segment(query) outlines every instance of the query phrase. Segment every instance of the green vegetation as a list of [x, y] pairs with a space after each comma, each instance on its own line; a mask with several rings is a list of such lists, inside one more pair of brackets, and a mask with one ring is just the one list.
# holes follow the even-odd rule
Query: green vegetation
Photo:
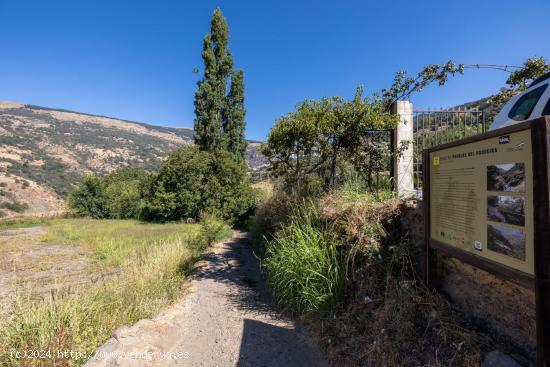
[[346, 271], [343, 250], [332, 236], [327, 226], [321, 222], [316, 207], [310, 204], [298, 207], [289, 222], [267, 246], [266, 260], [264, 265], [271, 287], [281, 304], [285, 305], [292, 311], [300, 315], [307, 315], [330, 311], [342, 294]]
[[10, 218], [0, 221], [0, 230], [9, 229], [21, 228], [28, 227], [43, 225], [45, 226], [51, 223], [51, 219], [46, 219], [30, 217], [26, 218], [25, 217], [21, 218]]
[[[219, 8], [214, 11], [211, 22], [211, 33], [204, 37], [202, 56], [204, 63], [204, 76], [198, 83], [198, 87], [195, 96], [195, 110], [196, 118], [194, 123], [195, 131], [195, 141], [201, 150], [213, 153], [219, 150], [226, 150], [230, 152], [236, 157], [244, 160], [246, 152], [246, 141], [244, 137], [245, 125], [244, 90], [244, 74], [243, 70], [233, 71], [233, 59], [228, 46], [229, 37], [227, 22]], [[230, 78], [230, 90], [227, 94], [227, 85]]]
[[[89, 353], [110, 337], [115, 329], [123, 325], [129, 325], [140, 319], [152, 317], [163, 307], [173, 301], [180, 293], [180, 287], [193, 262], [205, 247], [197, 248], [192, 245], [202, 236], [208, 238], [208, 245], [228, 233], [228, 227], [210, 217], [207, 224], [143, 224], [135, 221], [121, 220], [61, 219], [48, 222], [48, 231], [41, 240], [43, 244], [52, 243], [78, 247], [91, 252], [98, 262], [94, 267], [96, 275], [106, 274], [99, 282], [81, 288], [57, 291], [44, 301], [31, 301], [22, 294], [7, 319], [0, 322], [0, 366], [20, 366], [20, 362], [8, 354], [10, 350], [41, 349], [52, 351], [52, 365], [75, 366], [83, 364], [85, 359], [57, 359], [57, 350], [70, 350]], [[28, 360], [27, 366], [41, 366], [42, 359]]]
[[407, 228], [401, 225], [407, 212], [391, 191], [374, 193], [362, 189], [354, 183], [343, 184], [343, 189], [312, 199], [305, 199], [276, 188], [258, 208], [254, 225], [254, 237], [270, 286], [280, 304], [297, 315], [308, 319], [308, 324], [321, 333], [320, 341], [334, 365], [404, 366], [417, 365], [443, 366], [452, 365], [479, 365], [480, 359], [493, 345], [490, 338], [477, 332], [465, 321], [465, 317], [453, 310], [442, 296], [429, 291], [417, 277], [415, 265], [418, 248], [408, 243]]
[[10, 210], [17, 213], [22, 213], [26, 211], [29, 207], [28, 204], [22, 203], [15, 201], [11, 201], [13, 202], [4, 202], [0, 204], [0, 209], [5, 209]]
[[206, 214], [201, 217], [200, 225], [200, 229], [197, 235], [191, 243], [192, 248], [199, 251], [203, 251], [210, 246], [218, 242], [224, 238], [229, 236], [231, 232], [230, 228], [223, 222], [218, 219], [214, 216], [210, 214]]
[[227, 220], [235, 220], [251, 211], [254, 206], [255, 198], [254, 192], [249, 186], [244, 163], [238, 160], [229, 152], [223, 151], [212, 153], [200, 150], [196, 147], [187, 147], [173, 152], [161, 167], [153, 183], [151, 197], [146, 203], [143, 213], [143, 218], [149, 220], [175, 220], [185, 218], [198, 218], [202, 212], [206, 212]]
[[68, 204], [74, 214], [81, 216], [87, 216], [98, 219], [104, 218], [119, 219], [139, 218], [147, 188], [151, 180], [151, 175], [144, 171], [139, 169], [124, 169], [105, 176], [90, 175], [86, 176], [70, 194], [68, 198]]
[[506, 88], [502, 88], [496, 95], [491, 98], [491, 103], [501, 106], [514, 96], [527, 88], [530, 83], [536, 79], [550, 72], [550, 66], [544, 57], [533, 57], [528, 59], [524, 62], [522, 67], [510, 73], [510, 74], [506, 82], [507, 86]]
[[235, 158], [231, 153], [224, 151], [212, 153], [201, 151], [195, 146], [176, 149], [161, 166], [158, 172], [150, 174], [138, 169], [130, 169], [118, 171], [106, 176], [87, 176], [69, 196], [68, 203], [74, 214], [94, 218], [131, 218], [161, 222], [180, 220], [189, 218], [198, 219], [202, 213], [207, 213], [226, 220], [234, 221], [251, 212], [255, 204], [255, 193], [249, 185], [244, 162]]
[[[299, 193], [315, 190], [314, 186], [321, 187], [321, 190], [334, 189], [343, 181], [343, 176], [349, 169], [350, 164], [355, 171], [364, 175], [365, 180], [372, 184], [372, 174], [378, 175], [383, 171], [388, 170], [389, 156], [397, 152], [380, 149], [389, 143], [389, 135], [380, 131], [394, 128], [399, 120], [398, 116], [386, 113], [384, 101], [376, 96], [363, 98], [362, 94], [363, 90], [359, 86], [353, 99], [348, 101], [340, 97], [324, 98], [318, 101], [307, 100], [297, 105], [296, 110], [278, 119], [269, 134], [267, 143], [262, 147], [262, 151], [270, 161], [271, 171], [275, 177], [281, 177], [292, 190]], [[338, 167], [340, 174], [338, 178]]]

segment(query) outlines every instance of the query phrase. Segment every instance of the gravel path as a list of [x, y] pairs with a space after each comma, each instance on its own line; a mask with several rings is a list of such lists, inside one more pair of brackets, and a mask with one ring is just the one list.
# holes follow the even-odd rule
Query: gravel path
[[235, 232], [231, 240], [221, 244], [199, 265], [200, 269], [189, 283], [187, 294], [152, 320], [142, 320], [132, 326], [119, 328], [110, 340], [96, 351], [96, 356], [87, 362], [86, 367], [113, 366], [301, 366], [327, 366], [319, 352], [310, 340], [291, 319], [280, 314], [271, 301], [263, 284], [258, 265], [244, 232]]

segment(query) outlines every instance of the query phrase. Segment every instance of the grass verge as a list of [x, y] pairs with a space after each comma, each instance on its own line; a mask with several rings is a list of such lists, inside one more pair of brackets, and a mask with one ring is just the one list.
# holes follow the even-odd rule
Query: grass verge
[[295, 313], [301, 315], [306, 315], [322, 313], [330, 310], [337, 301], [342, 291], [345, 277], [345, 263], [342, 250], [330, 233], [327, 227], [320, 222], [316, 207], [312, 204], [300, 207], [294, 214], [288, 225], [268, 244], [264, 266], [267, 272], [269, 283], [279, 302]]
[[279, 303], [306, 319], [308, 324], [316, 333], [333, 366], [478, 366], [484, 353], [494, 348], [494, 341], [472, 324], [442, 296], [427, 289], [417, 277], [415, 260], [418, 248], [409, 243], [406, 226], [401, 222], [405, 213], [402, 203], [390, 192], [371, 193], [346, 188], [309, 201], [276, 191], [258, 209], [255, 223], [256, 239], [264, 237], [257, 246], [265, 246], [263, 263], [269, 283]]
[[[66, 290], [56, 292], [43, 301], [33, 302], [24, 297], [19, 297], [8, 320], [0, 323], [0, 366], [77, 366], [83, 364], [88, 356], [120, 326], [132, 324], [140, 319], [151, 317], [177, 297], [190, 265], [197, 259], [204, 247], [199, 249], [191, 245], [201, 236], [209, 235], [210, 241], [219, 240], [222, 232], [212, 235], [208, 229], [213, 225], [187, 224], [142, 224], [135, 221], [111, 220], [68, 219], [64, 220], [54, 220], [48, 223], [48, 232], [40, 239], [46, 243], [55, 243], [88, 248], [98, 258], [99, 267], [118, 268], [117, 274], [86, 289], [70, 292]], [[14, 357], [12, 351], [28, 351], [45, 350], [50, 351], [50, 358], [21, 360]], [[65, 358], [57, 353], [66, 350], [82, 353], [80, 358]], [[218, 227], [226, 229], [223, 235], [227, 234], [227, 227], [218, 222]]]

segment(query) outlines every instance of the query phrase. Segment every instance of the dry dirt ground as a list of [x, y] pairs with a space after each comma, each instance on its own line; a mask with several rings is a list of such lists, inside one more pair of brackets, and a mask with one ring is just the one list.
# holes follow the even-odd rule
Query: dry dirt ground
[[152, 319], [142, 320], [130, 327], [123, 327], [117, 330], [109, 341], [97, 350], [95, 356], [86, 363], [85, 367], [125, 366], [326, 366], [325, 362], [313, 343], [292, 319], [281, 314], [274, 305], [263, 284], [258, 262], [244, 233], [235, 232], [231, 240], [218, 245], [198, 266], [198, 270], [189, 282], [185, 295], [177, 302]]
[[41, 243], [39, 238], [46, 230], [43, 226], [4, 230], [0, 230], [0, 315], [12, 305], [18, 293], [20, 297], [43, 298], [49, 296], [51, 292], [62, 289], [67, 290], [87, 285], [96, 281], [93, 269], [94, 262], [89, 253], [76, 247]]

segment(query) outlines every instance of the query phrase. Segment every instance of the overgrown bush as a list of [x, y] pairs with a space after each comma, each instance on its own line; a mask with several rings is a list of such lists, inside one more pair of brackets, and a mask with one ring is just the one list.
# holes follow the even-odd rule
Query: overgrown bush
[[89, 175], [84, 177], [82, 182], [69, 194], [67, 202], [72, 211], [75, 215], [86, 216], [93, 218], [103, 218], [107, 217], [106, 198], [105, 189], [102, 180], [99, 176]]
[[255, 193], [248, 183], [245, 163], [238, 160], [231, 154], [223, 151], [215, 153], [201, 151], [195, 146], [178, 149], [173, 152], [161, 167], [153, 183], [151, 194], [142, 211], [142, 218], [147, 220], [160, 221], [178, 220], [184, 218], [198, 218], [201, 212], [205, 211], [225, 220], [235, 220], [251, 210], [255, 204]]
[[200, 222], [200, 228], [199, 232], [195, 238], [191, 242], [191, 246], [198, 251], [202, 251], [229, 236], [231, 231], [229, 227], [226, 223], [215, 216], [211, 214], [202, 214]]
[[68, 203], [74, 214], [96, 218], [124, 219], [129, 218], [160, 222], [172, 221], [189, 218], [198, 219], [201, 212], [207, 212], [224, 220], [234, 221], [251, 212], [255, 205], [257, 195], [248, 182], [245, 162], [236, 159], [231, 153], [226, 152], [208, 153], [193, 146], [180, 148], [172, 153], [156, 173], [149, 173], [140, 169], [126, 169], [117, 171], [106, 176], [88, 175], [69, 196]]
[[339, 366], [407, 366], [411, 365], [434, 366], [476, 366], [485, 352], [495, 347], [490, 337], [478, 331], [440, 295], [427, 289], [417, 277], [415, 260], [418, 248], [408, 242], [406, 230], [401, 224], [404, 206], [389, 193], [370, 193], [347, 186], [344, 190], [331, 193], [306, 205], [301, 198], [291, 198], [288, 194], [276, 191], [259, 206], [255, 220], [256, 231], [267, 236], [267, 250], [264, 255], [264, 268], [274, 294], [282, 305], [309, 319], [309, 323], [320, 335], [323, 347], [328, 353], [332, 364]]
[[21, 203], [17, 201], [12, 201], [14, 202], [4, 202], [0, 205], [0, 209], [5, 209], [10, 210], [17, 213], [22, 213], [26, 211], [29, 207], [29, 205], [25, 203]]
[[83, 181], [69, 194], [68, 203], [74, 214], [99, 219], [103, 218], [118, 219], [122, 219], [137, 218], [143, 205], [144, 194], [150, 181], [150, 174], [140, 169], [122, 169], [106, 176], [89, 175], [84, 177]]
[[267, 246], [266, 258], [264, 266], [267, 272], [269, 283], [280, 303], [299, 315], [319, 314], [331, 310], [338, 300], [343, 288], [345, 276], [345, 254], [335, 238], [331, 234], [328, 227], [321, 222], [316, 207], [311, 204], [305, 204], [297, 209], [289, 223]]

